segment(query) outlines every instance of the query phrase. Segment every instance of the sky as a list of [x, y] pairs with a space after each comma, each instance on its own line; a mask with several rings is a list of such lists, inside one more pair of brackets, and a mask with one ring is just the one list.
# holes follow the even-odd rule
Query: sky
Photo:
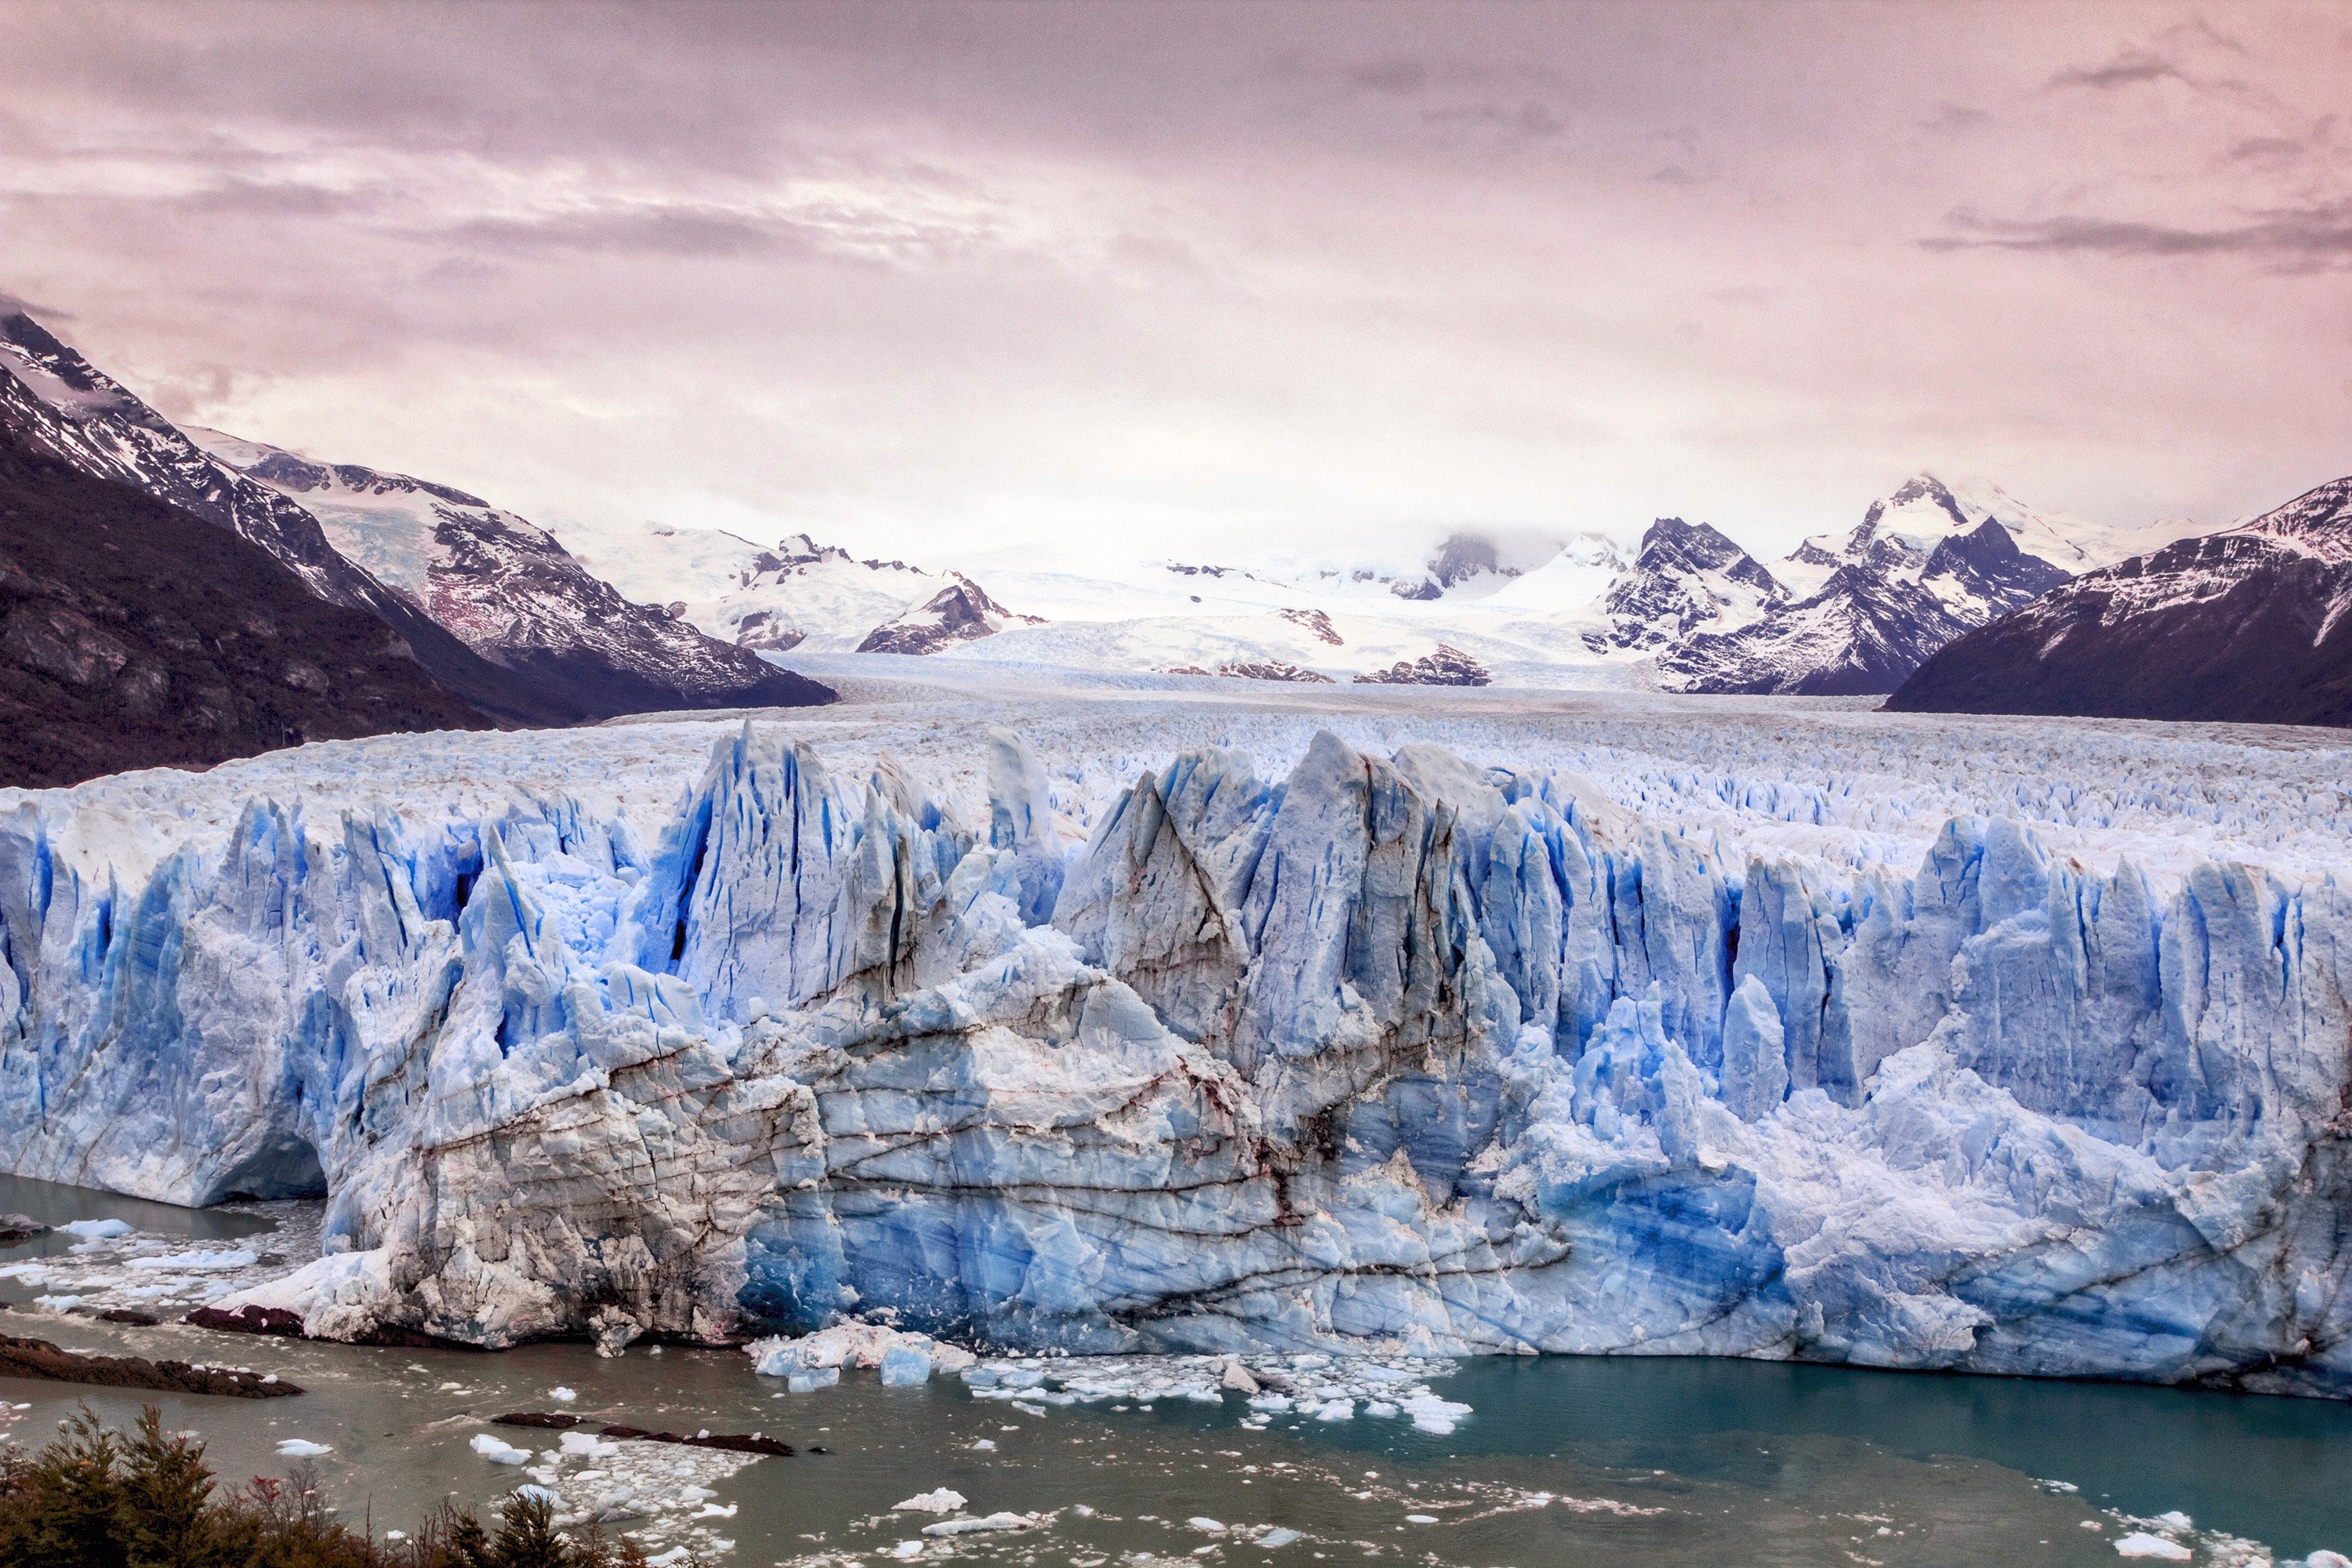
[[1658, 514], [1709, 521], [1759, 552], [1856, 522], [1867, 502], [1920, 469], [1990, 479], [2031, 503], [2124, 526], [2170, 517], [2219, 527], [2352, 469], [2352, 7], [2028, 4], [1054, 4], [775, 5], [10, 5], [0, 13], [0, 289], [175, 419], [461, 486], [541, 521], [725, 526], [764, 542], [791, 531], [914, 559], [981, 551], [1343, 552], [1473, 529], [1632, 533]]

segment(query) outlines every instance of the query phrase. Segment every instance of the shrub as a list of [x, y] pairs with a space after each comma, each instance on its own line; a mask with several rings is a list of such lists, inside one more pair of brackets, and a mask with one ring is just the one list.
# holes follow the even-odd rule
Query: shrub
[[307, 1464], [285, 1479], [257, 1479], [244, 1489], [220, 1494], [199, 1440], [163, 1430], [160, 1409], [146, 1406], [130, 1436], [108, 1429], [85, 1405], [54, 1440], [30, 1458], [14, 1447], [0, 1447], [0, 1563], [14, 1568], [642, 1568], [646, 1555], [634, 1541], [610, 1540], [597, 1525], [577, 1532], [559, 1531], [544, 1498], [517, 1495], [503, 1505], [494, 1531], [469, 1510], [446, 1504], [407, 1541], [380, 1543], [336, 1521]]

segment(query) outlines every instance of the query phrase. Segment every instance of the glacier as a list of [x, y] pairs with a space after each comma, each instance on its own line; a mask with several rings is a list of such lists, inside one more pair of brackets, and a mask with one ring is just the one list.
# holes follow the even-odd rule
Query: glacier
[[726, 1342], [866, 1319], [1004, 1352], [1243, 1353], [1377, 1345], [1400, 1354], [1574, 1352], [1731, 1355], [2352, 1395], [2352, 902], [2342, 745], [2200, 727], [1931, 720], [1819, 704], [1423, 692], [968, 691], [872, 680], [822, 714], [321, 743], [194, 775], [154, 771], [0, 801], [0, 1169], [179, 1203], [325, 1194], [320, 1257], [221, 1304], [281, 1307], [323, 1339], [419, 1336], [496, 1347], [551, 1334]]

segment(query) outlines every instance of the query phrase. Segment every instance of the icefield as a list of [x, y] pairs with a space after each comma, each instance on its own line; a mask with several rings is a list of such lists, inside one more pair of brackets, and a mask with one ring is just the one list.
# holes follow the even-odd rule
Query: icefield
[[491, 1347], [552, 1333], [727, 1342], [867, 1318], [999, 1353], [1593, 1352], [1735, 1355], [2351, 1394], [2352, 774], [2340, 737], [2179, 726], [1886, 716], [1830, 702], [1419, 690], [1253, 693], [907, 685], [878, 660], [821, 712], [317, 744], [196, 774], [152, 771], [0, 800], [0, 1168], [176, 1203], [328, 1194], [320, 1258], [216, 1303], [283, 1308], [331, 1340], [420, 1332]]

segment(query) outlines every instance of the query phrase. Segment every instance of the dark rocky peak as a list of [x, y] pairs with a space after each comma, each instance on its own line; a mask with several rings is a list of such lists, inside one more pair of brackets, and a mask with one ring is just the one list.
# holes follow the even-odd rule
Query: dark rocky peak
[[1446, 538], [1428, 563], [1429, 574], [1444, 588], [1451, 588], [1480, 574], [1517, 576], [1517, 571], [1502, 564], [1496, 544], [1493, 541], [1473, 533], [1458, 531]]
[[1888, 497], [1873, 502], [1867, 510], [1858, 537], [1868, 537], [1889, 507], [1905, 505], [1924, 499], [1941, 508], [1962, 530], [1970, 526], [1967, 515], [1948, 489], [1932, 475], [1922, 473], [1907, 480]]
[[1706, 579], [1711, 574], [1746, 588], [1766, 605], [1785, 602], [1787, 589], [1741, 548], [1709, 524], [1691, 524], [1678, 518], [1660, 518], [1645, 532], [1633, 568], [1617, 578], [1603, 598], [1603, 611], [1612, 618], [1615, 645], [1629, 648], [1663, 647], [1718, 618], [1730, 599]]
[[1644, 533], [1635, 564], [1636, 571], [1668, 572], [1720, 572], [1770, 596], [1781, 590], [1776, 579], [1733, 541], [1707, 523], [1692, 524], [1675, 517], [1656, 519]]
[[971, 628], [984, 626], [991, 613], [1002, 617], [1010, 613], [991, 598], [978, 584], [956, 573], [950, 573], [951, 583], [923, 607], [938, 615], [940, 629], [953, 636], [969, 635]]
[[2058, 566], [2020, 551], [2009, 531], [1997, 521], [1990, 518], [1971, 532], [1952, 535], [1938, 542], [1927, 560], [1926, 577], [1948, 576], [1965, 591], [1990, 603], [1999, 613], [2018, 606], [2070, 580], [2070, 574]]
[[278, 488], [304, 492], [331, 487], [335, 481], [335, 473], [329, 466], [310, 461], [289, 452], [273, 451], [257, 462], [241, 470], [254, 478]]
[[871, 631], [856, 651], [922, 655], [930, 654], [950, 644], [992, 636], [1012, 624], [1043, 625], [1043, 618], [1013, 613], [993, 600], [977, 584], [957, 573], [949, 572], [950, 583], [930, 599]]

